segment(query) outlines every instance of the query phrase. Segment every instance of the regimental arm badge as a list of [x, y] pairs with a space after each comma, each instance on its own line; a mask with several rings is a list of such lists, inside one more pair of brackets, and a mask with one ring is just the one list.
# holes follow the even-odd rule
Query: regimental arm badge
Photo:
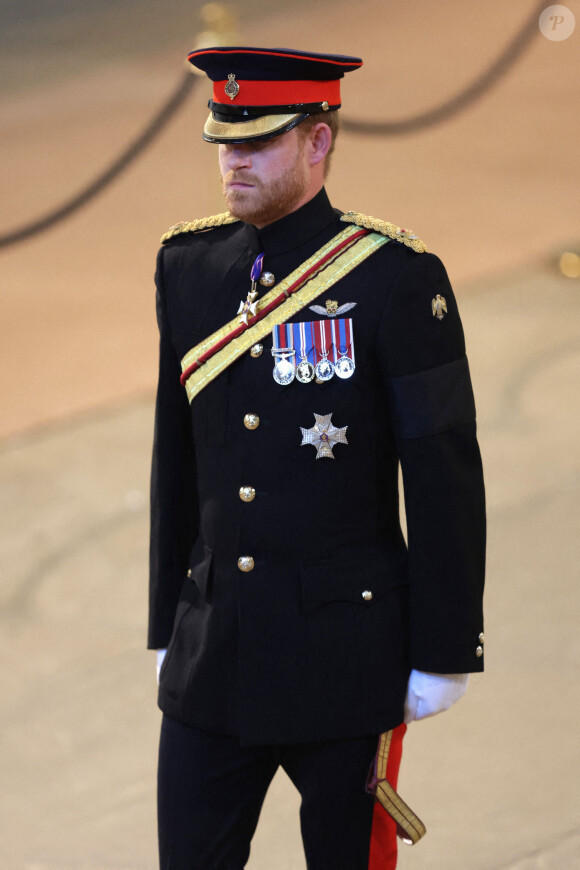
[[442, 320], [447, 313], [447, 307], [446, 300], [442, 295], [437, 294], [432, 300], [432, 313], [435, 318], [436, 316], [438, 320]]

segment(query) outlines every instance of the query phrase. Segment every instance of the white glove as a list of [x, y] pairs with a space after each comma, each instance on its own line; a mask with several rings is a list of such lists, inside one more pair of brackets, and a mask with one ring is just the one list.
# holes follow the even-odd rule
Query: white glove
[[156, 651], [157, 661], [157, 682], [159, 685], [159, 679], [161, 667], [163, 663], [167, 650], [168, 649], [159, 649]]
[[469, 674], [456, 674], [444, 675], [412, 670], [409, 679], [405, 704], [404, 722], [408, 724], [413, 721], [426, 718], [448, 709], [461, 698], [467, 689]]

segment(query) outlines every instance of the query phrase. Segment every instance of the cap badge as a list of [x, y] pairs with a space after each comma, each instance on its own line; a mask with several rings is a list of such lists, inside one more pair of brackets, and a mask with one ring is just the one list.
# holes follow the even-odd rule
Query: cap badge
[[438, 320], [442, 320], [445, 314], [447, 314], [447, 308], [446, 299], [438, 293], [432, 301], [432, 313]]
[[228, 81], [225, 85], [224, 90], [226, 95], [233, 101], [238, 94], [240, 89], [239, 85], [235, 79], [235, 74], [230, 73], [228, 76]]

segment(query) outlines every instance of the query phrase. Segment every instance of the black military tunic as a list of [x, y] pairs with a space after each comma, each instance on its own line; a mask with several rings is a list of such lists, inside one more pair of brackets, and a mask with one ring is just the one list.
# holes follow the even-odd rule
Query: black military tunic
[[[445, 674], [482, 670], [481, 644], [485, 533], [483, 477], [475, 430], [475, 412], [458, 309], [440, 259], [391, 240], [315, 301], [357, 304], [351, 309], [356, 365], [352, 378], [280, 386], [273, 379], [272, 338], [265, 338], [261, 355], [244, 354], [189, 403], [180, 379], [180, 360], [191, 348], [232, 319], [250, 289], [250, 268], [259, 252], [265, 252], [264, 266], [279, 282], [345, 227], [323, 190], [301, 209], [262, 229], [240, 222], [198, 233], [177, 234], [160, 250], [156, 279], [161, 348], [152, 477], [152, 521], [149, 647], [169, 647], [161, 673], [159, 704], [168, 715], [201, 729], [239, 736], [245, 744], [295, 743], [379, 733], [400, 724], [410, 668]], [[332, 414], [333, 426], [346, 428], [347, 442], [333, 446], [334, 458], [317, 459], [313, 445], [302, 445], [301, 428], [312, 428], [316, 415]], [[398, 462], [403, 470], [408, 536], [408, 550], [399, 523]], [[447, 313], [441, 320], [433, 316], [432, 301], [439, 293], [446, 301]], [[307, 306], [294, 317], [295, 322], [324, 319]], [[251, 557], [251, 571], [240, 571], [239, 557]]]

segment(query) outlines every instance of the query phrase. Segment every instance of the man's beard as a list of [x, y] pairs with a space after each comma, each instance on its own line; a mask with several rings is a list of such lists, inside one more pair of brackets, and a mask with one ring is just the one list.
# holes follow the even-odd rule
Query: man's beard
[[[253, 174], [244, 171], [236, 172], [232, 170], [222, 177], [223, 192], [229, 212], [238, 219], [260, 226], [264, 226], [277, 220], [293, 211], [304, 196], [308, 186], [308, 175], [301, 162], [301, 152], [299, 151], [293, 164], [278, 177], [266, 184]], [[253, 184], [252, 188], [245, 190], [228, 189], [227, 184], [235, 182]]]

